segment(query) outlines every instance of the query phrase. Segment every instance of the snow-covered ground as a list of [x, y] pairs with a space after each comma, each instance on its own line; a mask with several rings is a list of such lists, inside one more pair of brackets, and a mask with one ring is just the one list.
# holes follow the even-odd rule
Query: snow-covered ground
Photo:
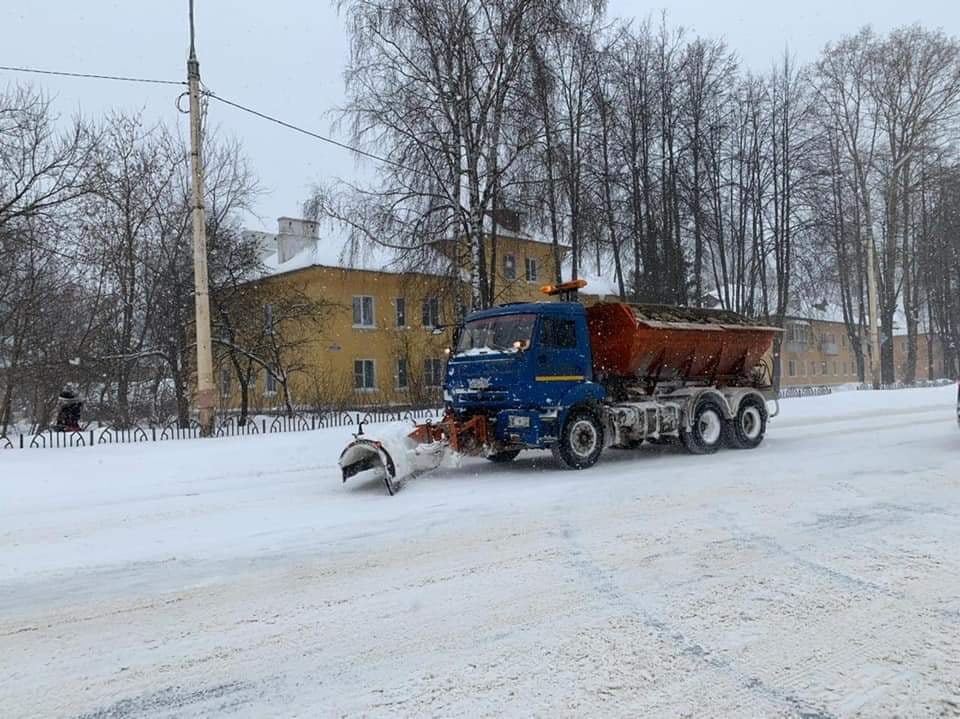
[[341, 486], [335, 462], [349, 429], [207, 441], [0, 453], [0, 717], [337, 716], [934, 716], [960, 714], [960, 433], [955, 422], [955, 387], [854, 394], [785, 401], [760, 449], [693, 458], [673, 450], [610, 451], [595, 468], [580, 473], [557, 471], [546, 454], [522, 455], [512, 466], [472, 462], [413, 481], [393, 499], [377, 484]]

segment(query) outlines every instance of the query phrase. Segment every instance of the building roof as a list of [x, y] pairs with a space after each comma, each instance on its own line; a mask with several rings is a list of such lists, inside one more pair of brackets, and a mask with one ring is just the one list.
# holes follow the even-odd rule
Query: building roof
[[[409, 256], [392, 248], [370, 243], [362, 245], [349, 239], [346, 233], [335, 227], [320, 227], [315, 223], [301, 231], [299, 225], [292, 231], [273, 233], [257, 233], [259, 241], [265, 245], [261, 260], [263, 268], [260, 277], [269, 277], [314, 267], [357, 270], [393, 274], [415, 273], [436, 276], [447, 275], [447, 260], [437, 253], [433, 263], [422, 258], [412, 268]], [[284, 222], [306, 222], [289, 218], [279, 218], [280, 228], [284, 230]]]
[[[500, 223], [495, 223], [491, 217], [487, 216], [484, 220], [484, 231], [488, 233], [493, 233], [495, 225], [497, 237], [501, 237], [529, 241], [544, 244], [552, 244], [552, 239], [545, 234], [537, 230], [530, 228], [525, 228], [521, 230], [514, 230], [507, 227]], [[559, 245], [565, 250], [571, 249], [568, 243], [560, 242]]]
[[[843, 309], [839, 304], [824, 298], [819, 301], [801, 298], [790, 302], [786, 315], [786, 320], [797, 321], [813, 321], [840, 324], [844, 323]], [[898, 304], [894, 317], [894, 336], [907, 335], [906, 318], [902, 305]], [[716, 289], [706, 293], [722, 302], [721, 293]], [[736, 296], [736, 287], [731, 285], [727, 289], [725, 296]], [[769, 310], [771, 315], [774, 311], [772, 306]], [[921, 317], [921, 331], [923, 331], [923, 323]]]
[[[843, 310], [840, 305], [825, 300], [817, 303], [813, 303], [806, 301], [799, 302], [790, 308], [786, 318], [793, 320], [805, 320], [844, 324]], [[894, 316], [894, 336], [902, 336], [907, 334], [907, 327], [906, 316], [902, 306], [898, 304]], [[925, 331], [921, 317], [921, 332]]]
[[[291, 257], [281, 262], [279, 250], [272, 252], [263, 259], [264, 276], [272, 276], [312, 267], [323, 267], [372, 271], [391, 274], [405, 273], [412, 271], [402, 264], [399, 255], [390, 249], [381, 247], [369, 247], [356, 250], [352, 248], [348, 244], [331, 237], [319, 238], [315, 244], [303, 248]], [[444, 274], [440, 272], [430, 271], [422, 266], [415, 271], [422, 274]]]
[[[278, 220], [279, 233], [251, 232], [261, 247], [262, 277], [269, 277], [314, 267], [349, 269], [395, 274], [415, 273], [436, 276], [449, 275], [449, 259], [437, 250], [429, 252], [430, 257], [424, 257], [421, 252], [417, 258], [411, 258], [410, 253], [371, 243], [361, 244], [350, 240], [346, 232], [336, 226], [282, 216]], [[535, 233], [517, 232], [498, 224], [495, 229], [499, 237], [549, 244], [548, 239]], [[493, 231], [493, 221], [488, 217], [484, 227], [489, 231]]]

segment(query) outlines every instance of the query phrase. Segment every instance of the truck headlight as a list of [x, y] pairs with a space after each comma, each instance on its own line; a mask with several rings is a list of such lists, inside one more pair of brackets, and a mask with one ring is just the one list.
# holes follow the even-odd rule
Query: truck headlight
[[510, 415], [509, 420], [509, 427], [514, 428], [528, 428], [530, 425], [530, 417], [525, 415]]

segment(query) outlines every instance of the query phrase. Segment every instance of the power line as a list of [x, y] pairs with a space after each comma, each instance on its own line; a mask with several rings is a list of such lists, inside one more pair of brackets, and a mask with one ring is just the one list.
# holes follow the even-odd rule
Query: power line
[[[203, 95], [283, 127], [379, 162], [384, 163], [415, 174], [429, 176], [429, 173], [410, 167], [389, 158], [375, 154], [285, 121], [276, 117], [220, 96], [205, 88]], [[26, 67], [0, 65], [0, 71], [28, 73], [72, 78], [93, 79], [177, 86], [186, 86], [187, 82], [123, 76], [50, 70]]]
[[229, 100], [206, 89], [204, 95], [230, 106], [294, 131], [336, 146], [377, 161], [391, 165], [404, 170], [418, 174], [426, 174], [419, 170], [408, 167], [397, 161], [371, 153], [334, 139], [306, 129], [233, 101]]
[[109, 75], [47, 70], [26, 67], [6, 66], [0, 66], [0, 70], [5, 71], [77, 78], [106, 80], [138, 83], [182, 86], [188, 84], [184, 81], [177, 81]]

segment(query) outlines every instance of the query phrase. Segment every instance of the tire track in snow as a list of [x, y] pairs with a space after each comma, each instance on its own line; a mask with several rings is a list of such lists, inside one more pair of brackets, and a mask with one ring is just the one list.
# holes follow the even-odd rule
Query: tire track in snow
[[[852, 436], [862, 434], [868, 434], [880, 431], [902, 430], [906, 428], [903, 423], [881, 423], [864, 425], [862, 424], [849, 428], [834, 429], [817, 432], [792, 432], [783, 436], [778, 436], [774, 426], [772, 433], [768, 430], [767, 442], [771, 439], [779, 446], [787, 444], [794, 444], [814, 439], [832, 438], [840, 436]], [[938, 418], [912, 422], [909, 426], [910, 428], [930, 425], [943, 425], [945, 421], [942, 417]], [[910, 443], [925, 442], [924, 438], [910, 439]]]
[[876, 410], [828, 416], [802, 418], [792, 419], [788, 416], [782, 418], [778, 417], [772, 418], [776, 427], [791, 428], [799, 428], [807, 426], [821, 426], [841, 423], [858, 422], [871, 419], [886, 418], [893, 416], [908, 416], [920, 414], [931, 414], [935, 413], [942, 416], [952, 417], [955, 409], [949, 405], [936, 406], [912, 407], [901, 408], [885, 411], [880, 415]]
[[[720, 508], [716, 513], [727, 520], [723, 527], [732, 536], [725, 542], [734, 542], [740, 550], [760, 549], [767, 560], [798, 569], [802, 578], [792, 583], [804, 587], [811, 586], [805, 575], [816, 577], [837, 588], [828, 595], [841, 601], [819, 624], [819, 630], [810, 637], [807, 658], [792, 658], [790, 666], [774, 670], [778, 685], [806, 688], [818, 683], [822, 692], [838, 700], [836, 707], [843, 716], [859, 711], [872, 702], [868, 716], [884, 715], [883, 701], [892, 701], [896, 707], [910, 706], [917, 699], [916, 688], [935, 692], [935, 700], [949, 706], [958, 694], [949, 695], [950, 664], [958, 665], [954, 649], [960, 639], [960, 617], [941, 607], [924, 602], [922, 597], [841, 570], [788, 548], [774, 537], [749, 531], [741, 525], [733, 514]], [[923, 656], [928, 664], [917, 666], [916, 656]], [[785, 642], [795, 637], [784, 635]]]
[[694, 658], [714, 672], [732, 680], [743, 693], [771, 701], [802, 719], [829, 719], [833, 717], [824, 707], [766, 683], [758, 677], [742, 672], [728, 659], [684, 635], [682, 631], [670, 625], [641, 604], [635, 595], [622, 590], [613, 578], [613, 572], [604, 568], [590, 557], [578, 539], [579, 532], [568, 522], [563, 522], [561, 534], [569, 546], [567, 561], [581, 576], [589, 581], [599, 595], [613, 608], [626, 609], [640, 620], [643, 626], [662, 642], [673, 647], [676, 654]]
[[111, 704], [76, 716], [76, 719], [125, 719], [163, 712], [178, 715], [187, 710], [197, 710], [206, 704], [210, 710], [216, 713], [232, 712], [250, 700], [243, 695], [249, 695], [253, 685], [238, 681], [191, 690], [180, 686], [173, 686], [136, 697], [118, 700]]

